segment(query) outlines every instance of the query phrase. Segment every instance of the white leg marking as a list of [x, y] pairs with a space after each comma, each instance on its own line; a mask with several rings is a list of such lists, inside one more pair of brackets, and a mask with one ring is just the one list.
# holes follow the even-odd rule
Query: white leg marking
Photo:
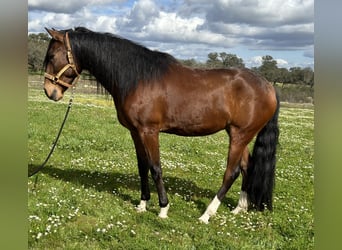
[[141, 213], [139, 212], [144, 212], [146, 211], [147, 201], [145, 200], [141, 200], [140, 203], [136, 208], [137, 212]]
[[168, 215], [167, 214], [170, 206], [169, 204], [165, 207], [161, 208], [160, 212], [158, 216], [161, 218], [166, 219], [164, 218], [168, 218]]
[[198, 219], [206, 224], [210, 223], [209, 222], [209, 218], [215, 214], [218, 208], [221, 203], [219, 199], [218, 199], [216, 195], [210, 204], [207, 208], [203, 215]]
[[246, 192], [242, 191], [240, 192], [240, 196], [237, 207], [232, 211], [233, 214], [237, 214], [242, 211], [244, 212], [248, 210], [248, 196]]

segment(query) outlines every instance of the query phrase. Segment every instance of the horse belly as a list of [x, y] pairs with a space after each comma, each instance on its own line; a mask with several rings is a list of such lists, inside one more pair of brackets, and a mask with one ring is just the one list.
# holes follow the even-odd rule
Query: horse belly
[[217, 132], [226, 128], [228, 121], [228, 113], [223, 109], [217, 106], [213, 103], [201, 101], [194, 103], [194, 101], [184, 102], [176, 107], [175, 107], [168, 110], [164, 126], [161, 130], [163, 132], [185, 136], [199, 136], [212, 134]]

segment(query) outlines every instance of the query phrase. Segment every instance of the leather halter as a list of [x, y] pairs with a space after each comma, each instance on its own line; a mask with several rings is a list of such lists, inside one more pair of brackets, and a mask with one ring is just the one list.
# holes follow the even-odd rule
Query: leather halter
[[[68, 32], [66, 32], [65, 37], [65, 45], [67, 50], [68, 64], [67, 64], [55, 75], [50, 74], [45, 72], [44, 77], [52, 81], [53, 84], [58, 84], [64, 86], [68, 88], [73, 86], [73, 84], [77, 82], [80, 76], [80, 75], [77, 70], [72, 53], [69, 39]], [[70, 84], [66, 82], [61, 80], [60, 78], [64, 73], [65, 71], [69, 69], [70, 67], [77, 75], [77, 76]]]

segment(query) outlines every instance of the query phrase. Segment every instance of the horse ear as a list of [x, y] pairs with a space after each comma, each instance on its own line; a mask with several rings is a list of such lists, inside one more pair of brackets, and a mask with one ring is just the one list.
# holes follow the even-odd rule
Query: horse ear
[[60, 32], [53, 29], [44, 28], [46, 29], [46, 30], [50, 35], [53, 39], [63, 42], [63, 35], [64, 37], [63, 33]]

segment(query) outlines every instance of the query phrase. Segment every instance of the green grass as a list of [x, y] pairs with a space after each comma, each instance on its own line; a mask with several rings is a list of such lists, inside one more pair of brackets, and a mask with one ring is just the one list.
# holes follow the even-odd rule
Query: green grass
[[[313, 249], [314, 242], [313, 213], [314, 152], [313, 129], [313, 109], [281, 108], [280, 117], [280, 142], [276, 175], [276, 185], [274, 195], [274, 211], [257, 212], [251, 211], [234, 216], [231, 211], [237, 204], [241, 182], [241, 177], [237, 179], [219, 208], [216, 216], [211, 219], [208, 225], [201, 224], [198, 219], [220, 187], [225, 167], [228, 144], [228, 137], [224, 131], [211, 136], [189, 138], [160, 134], [161, 157], [164, 180], [171, 204], [168, 219], [163, 220], [157, 217], [159, 210], [157, 194], [152, 181], [150, 182], [152, 196], [147, 213], [138, 214], [133, 207], [139, 203], [140, 196], [139, 179], [134, 148], [129, 132], [118, 123], [112, 101], [96, 95], [82, 95], [76, 93], [73, 106], [58, 145], [46, 167], [38, 176], [36, 184], [34, 177], [28, 179], [28, 244], [30, 249]], [[28, 99], [28, 171], [32, 171], [44, 161], [63, 119], [67, 104], [68, 96], [60, 103], [49, 102], [42, 91], [29, 88]]]

